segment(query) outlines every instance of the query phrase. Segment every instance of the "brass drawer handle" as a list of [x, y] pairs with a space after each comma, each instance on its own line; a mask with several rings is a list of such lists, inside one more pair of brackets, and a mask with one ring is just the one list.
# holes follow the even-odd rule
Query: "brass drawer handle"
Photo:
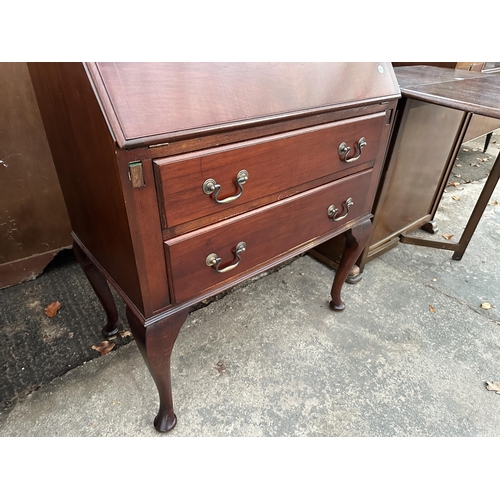
[[337, 213], [340, 210], [333, 205], [329, 206], [327, 210], [328, 217], [334, 220], [334, 221], [338, 221], [344, 219], [349, 213], [349, 209], [354, 203], [351, 197], [350, 197], [344, 202], [343, 206], [345, 211], [344, 215], [337, 217]]
[[215, 202], [219, 204], [226, 204], [232, 202], [236, 200], [242, 195], [243, 191], [243, 186], [248, 180], [249, 176], [247, 170], [241, 170], [236, 177], [236, 185], [240, 188], [240, 192], [236, 195], [220, 200], [218, 199], [218, 195], [222, 187], [213, 179], [207, 179], [203, 184], [203, 192], [208, 195], [212, 195]]
[[223, 260], [214, 253], [209, 254], [206, 259], [206, 265], [210, 267], [214, 267], [215, 270], [219, 273], [224, 273], [232, 270], [237, 267], [241, 260], [241, 253], [246, 250], [246, 242], [241, 242], [237, 244], [237, 245], [234, 251], [237, 261], [234, 263], [228, 266], [223, 269], [219, 269], [219, 266], [222, 261]]
[[363, 136], [358, 141], [356, 146], [359, 151], [358, 156], [347, 159], [347, 157], [351, 149], [344, 141], [339, 146], [338, 153], [341, 157], [342, 161], [349, 163], [353, 162], [357, 160], [361, 157], [362, 149], [368, 144]]

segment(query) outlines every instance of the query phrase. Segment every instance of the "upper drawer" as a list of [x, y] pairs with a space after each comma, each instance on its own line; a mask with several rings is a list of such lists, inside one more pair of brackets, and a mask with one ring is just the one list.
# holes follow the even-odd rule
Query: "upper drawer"
[[165, 241], [169, 259], [175, 299], [177, 303], [189, 300], [202, 292], [225, 284], [277, 258], [303, 246], [326, 234], [333, 236], [344, 230], [346, 225], [365, 214], [369, 213], [372, 199], [368, 193], [372, 178], [372, 170], [367, 170], [297, 195], [270, 205], [223, 221], [211, 226]]
[[[360, 169], [360, 165], [374, 160], [378, 152], [381, 134], [385, 123], [385, 112], [309, 128], [185, 155], [155, 160], [160, 195], [167, 227], [171, 227], [220, 212], [222, 218], [225, 211], [252, 201], [251, 208], [255, 208], [268, 202], [265, 197], [286, 191], [285, 197], [302, 191], [306, 183], [331, 175], [331, 180], [345, 171], [346, 175]], [[342, 142], [350, 149], [347, 154], [338, 152]], [[365, 144], [360, 150], [357, 144]]]

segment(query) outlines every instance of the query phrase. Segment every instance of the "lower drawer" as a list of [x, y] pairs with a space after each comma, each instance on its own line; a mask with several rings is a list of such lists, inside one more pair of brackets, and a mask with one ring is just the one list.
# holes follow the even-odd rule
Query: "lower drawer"
[[[175, 301], [179, 303], [187, 300], [209, 289], [220, 285], [256, 268], [273, 259], [336, 229], [340, 231], [345, 224], [369, 211], [371, 200], [366, 197], [371, 178], [372, 171], [368, 170], [328, 184], [273, 204], [176, 238], [165, 241], [170, 262]], [[350, 197], [352, 201], [347, 211], [347, 202]]]

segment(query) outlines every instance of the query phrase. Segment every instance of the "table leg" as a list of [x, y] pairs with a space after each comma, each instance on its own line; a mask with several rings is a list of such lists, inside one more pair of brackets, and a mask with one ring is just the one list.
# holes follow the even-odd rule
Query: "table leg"
[[331, 299], [330, 306], [333, 311], [341, 311], [345, 309], [345, 305], [341, 298], [341, 289], [352, 267], [359, 257], [364, 249], [370, 238], [372, 233], [372, 224], [370, 219], [350, 229], [345, 234], [346, 241], [344, 250], [339, 265], [336, 272], [331, 291]]
[[452, 260], [461, 260], [483, 213], [491, 197], [500, 177], [500, 153], [497, 157], [473, 210], [473, 211], [457, 245], [457, 249], [452, 256]]
[[493, 132], [491, 132], [486, 135], [486, 137], [485, 142], [483, 150], [483, 153], [485, 153], [488, 148], [489, 144], [493, 134]]
[[145, 327], [128, 306], [126, 314], [133, 336], [144, 359], [157, 388], [160, 402], [158, 413], [154, 421], [154, 426], [158, 432], [167, 432], [175, 427], [177, 420], [173, 407], [170, 366], [171, 353], [180, 330], [188, 315], [189, 310], [185, 309]]
[[80, 266], [84, 272], [105, 311], [107, 318], [107, 323], [101, 330], [103, 336], [108, 337], [118, 334], [118, 314], [115, 303], [106, 279], [84, 252], [78, 244], [74, 240], [73, 247], [73, 252]]

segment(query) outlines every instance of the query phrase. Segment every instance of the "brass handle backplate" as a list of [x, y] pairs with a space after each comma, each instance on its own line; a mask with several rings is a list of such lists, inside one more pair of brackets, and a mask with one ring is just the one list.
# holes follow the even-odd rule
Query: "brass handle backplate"
[[218, 197], [221, 187], [214, 179], [207, 179], [203, 184], [202, 188], [204, 193], [208, 195], [213, 195], [213, 200], [218, 204], [226, 204], [232, 202], [236, 200], [242, 195], [243, 191], [243, 185], [248, 181], [249, 175], [246, 170], [241, 170], [237, 175], [235, 181], [240, 190], [237, 195], [231, 196], [221, 200], [218, 199]]
[[238, 260], [236, 262], [222, 269], [218, 269], [223, 259], [219, 258], [216, 253], [209, 254], [206, 258], [206, 265], [215, 269], [219, 273], [224, 273], [232, 270], [237, 267], [241, 260], [241, 253], [246, 250], [246, 242], [241, 242], [237, 244], [237, 245], [234, 251], [235, 256]]
[[359, 151], [358, 156], [349, 158], [349, 160], [347, 157], [351, 149], [344, 141], [339, 145], [338, 152], [343, 162], [349, 163], [353, 162], [357, 160], [361, 157], [362, 149], [368, 144], [363, 136], [357, 141], [356, 147]]
[[334, 206], [335, 205], [330, 205], [327, 210], [328, 217], [334, 220], [335, 221], [339, 221], [345, 218], [349, 213], [349, 208], [354, 204], [353, 200], [350, 196], [344, 203], [343, 205], [345, 213], [342, 216], [338, 217], [337, 216], [339, 209]]

